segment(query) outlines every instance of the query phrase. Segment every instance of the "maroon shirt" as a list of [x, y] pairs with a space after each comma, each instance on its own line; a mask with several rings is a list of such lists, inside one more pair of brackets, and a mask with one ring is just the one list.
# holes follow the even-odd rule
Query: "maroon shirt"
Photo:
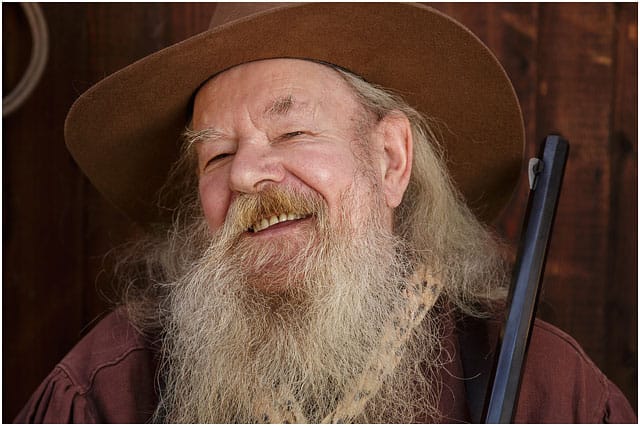
[[[41, 422], [52, 423], [147, 423], [157, 403], [156, 388], [156, 353], [139, 333], [130, 325], [122, 311], [115, 311], [102, 320], [54, 369], [36, 391], [15, 420], [21, 423]], [[533, 331], [515, 418], [516, 423], [637, 423], [637, 418], [630, 405], [617, 387], [606, 378], [571, 337], [551, 325], [537, 320]], [[467, 405], [462, 362], [458, 355], [442, 370], [444, 384], [440, 402], [444, 422], [470, 422], [469, 411]], [[444, 346], [453, 354], [459, 354], [458, 340], [453, 325]], [[489, 334], [495, 336], [499, 325], [495, 322], [489, 322]]]

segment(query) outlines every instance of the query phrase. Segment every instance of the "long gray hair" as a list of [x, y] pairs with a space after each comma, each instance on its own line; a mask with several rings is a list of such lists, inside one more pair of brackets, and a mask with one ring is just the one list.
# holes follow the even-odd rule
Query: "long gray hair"
[[404, 99], [388, 90], [370, 83], [343, 69], [335, 68], [353, 90], [364, 108], [379, 120], [392, 112], [399, 112], [405, 115], [410, 122], [414, 141], [413, 166], [410, 182], [401, 204], [396, 210], [394, 220], [395, 232], [404, 239], [417, 257], [414, 262], [426, 265], [442, 279], [444, 295], [461, 311], [472, 316], [484, 316], [494, 308], [496, 303], [501, 303], [506, 295], [506, 278], [507, 266], [504, 247], [488, 227], [479, 221], [466, 204], [462, 196], [451, 179], [444, 161], [445, 150], [438, 141], [438, 123], [426, 117], [407, 104]]

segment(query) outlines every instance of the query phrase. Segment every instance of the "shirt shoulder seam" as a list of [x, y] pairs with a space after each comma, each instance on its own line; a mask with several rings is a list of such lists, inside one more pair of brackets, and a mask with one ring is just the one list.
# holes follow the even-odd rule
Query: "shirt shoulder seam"
[[140, 345], [136, 345], [127, 349], [116, 357], [108, 361], [103, 362], [97, 365], [93, 368], [88, 376], [87, 384], [82, 384], [80, 378], [75, 376], [73, 367], [67, 364], [64, 360], [59, 363], [57, 367], [64, 373], [72, 384], [77, 390], [77, 395], [86, 395], [92, 388], [97, 374], [102, 370], [111, 366], [117, 365], [134, 352], [146, 350], [146, 348]]

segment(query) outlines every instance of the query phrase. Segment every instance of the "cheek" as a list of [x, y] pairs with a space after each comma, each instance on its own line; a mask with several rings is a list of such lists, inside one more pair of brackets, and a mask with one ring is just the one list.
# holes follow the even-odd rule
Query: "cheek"
[[213, 179], [211, 176], [205, 176], [199, 180], [199, 193], [200, 201], [206, 221], [211, 231], [214, 232], [222, 226], [225, 220], [230, 200], [230, 192], [224, 190], [225, 186], [218, 180]]
[[[375, 157], [368, 160], [355, 158], [357, 154], [346, 150], [339, 155], [314, 155], [314, 161], [309, 163], [304, 171], [307, 182], [313, 182], [310, 186], [324, 197], [328, 204], [330, 217], [333, 221], [348, 220], [351, 226], [357, 229], [372, 213], [372, 209], [376, 209], [376, 214], [386, 229], [392, 230], [393, 210], [381, 202], [383, 195], [381, 191], [382, 178], [378, 170], [375, 166], [376, 162]], [[345, 216], [341, 216], [344, 212]]]
[[346, 150], [338, 155], [334, 152], [325, 153], [317, 149], [314, 153], [308, 152], [301, 156], [294, 158], [299, 161], [290, 161], [289, 171], [306, 186], [318, 193], [327, 201], [331, 216], [337, 214], [341, 206], [341, 196], [354, 184], [354, 178], [357, 174], [357, 166], [354, 158], [352, 154]]

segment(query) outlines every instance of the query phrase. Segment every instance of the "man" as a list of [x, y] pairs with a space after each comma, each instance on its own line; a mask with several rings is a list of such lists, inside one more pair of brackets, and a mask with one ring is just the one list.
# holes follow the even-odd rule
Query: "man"
[[[69, 149], [94, 184], [135, 219], [156, 229], [121, 266], [128, 285], [123, 307], [104, 320], [59, 364], [18, 417], [20, 421], [137, 422], [353, 422], [470, 421], [470, 399], [463, 380], [488, 372], [463, 363], [461, 353], [486, 350], [464, 342], [462, 330], [476, 317], [499, 316], [508, 275], [496, 243], [478, 219], [492, 218], [511, 195], [522, 154], [522, 119], [511, 85], [491, 53], [463, 27], [428, 8], [406, 5], [299, 5], [241, 17], [221, 8], [213, 20], [214, 29], [126, 68], [83, 95], [69, 114], [66, 130]], [[628, 403], [567, 335], [541, 322], [535, 328], [516, 417], [519, 422], [573, 422], [636, 421]], [[497, 322], [483, 321], [489, 346], [496, 339]], [[178, 133], [185, 128], [178, 156], [175, 144]], [[406, 100], [370, 83], [378, 83], [403, 95]]]

